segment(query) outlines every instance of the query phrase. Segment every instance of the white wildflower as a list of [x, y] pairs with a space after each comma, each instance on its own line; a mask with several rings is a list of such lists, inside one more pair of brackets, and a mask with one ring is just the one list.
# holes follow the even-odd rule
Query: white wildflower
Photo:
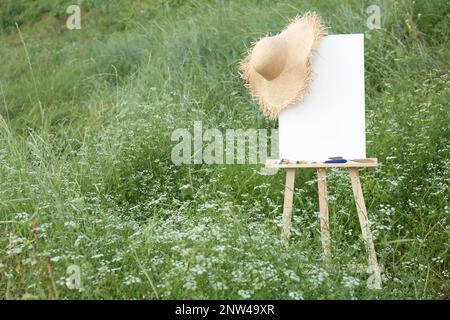
[[360, 281], [359, 279], [348, 275], [344, 275], [341, 283], [347, 288], [352, 289], [359, 286], [360, 285]]
[[238, 292], [239, 296], [240, 296], [245, 299], [247, 299], [251, 298], [251, 297], [253, 293], [253, 291], [251, 290], [239, 290]]
[[295, 300], [302, 300], [304, 299], [302, 295], [298, 292], [289, 292], [289, 297]]

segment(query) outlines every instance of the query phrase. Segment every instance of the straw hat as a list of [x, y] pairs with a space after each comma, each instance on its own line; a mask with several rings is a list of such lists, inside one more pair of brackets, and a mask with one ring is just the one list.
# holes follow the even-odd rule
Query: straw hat
[[300, 17], [296, 17], [279, 35], [262, 38], [252, 47], [247, 56], [240, 64], [241, 75], [250, 91], [252, 97], [258, 100], [262, 112], [272, 118], [276, 118], [281, 111], [289, 106], [296, 104], [302, 101], [308, 89], [311, 79], [311, 58], [319, 39], [326, 34], [319, 16], [313, 12], [309, 12]]

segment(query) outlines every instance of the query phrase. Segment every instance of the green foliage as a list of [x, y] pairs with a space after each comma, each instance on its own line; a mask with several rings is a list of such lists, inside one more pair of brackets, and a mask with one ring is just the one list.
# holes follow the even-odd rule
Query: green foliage
[[24, 20], [22, 13], [25, 7], [23, 3], [19, 1], [14, 1], [10, 0], [3, 6], [5, 6], [0, 13], [0, 25], [2, 29], [7, 30], [14, 29], [16, 24], [21, 25]]
[[[64, 28], [65, 7], [57, 1], [9, 1], [0, 3], [1, 40], [0, 93], [0, 297], [9, 299], [24, 298], [212, 298], [317, 299], [416, 298], [449, 299], [449, 215], [448, 186], [450, 177], [448, 108], [449, 94], [448, 17], [444, 1], [380, 1], [383, 29], [369, 32], [365, 26], [366, 12], [360, 1], [307, 1], [290, 3], [269, 1], [134, 1], [82, 1], [82, 30], [69, 31]], [[201, 120], [204, 128], [276, 128], [276, 122], [263, 118], [238, 77], [237, 64], [251, 44], [261, 36], [281, 30], [289, 18], [310, 9], [318, 10], [333, 33], [366, 32], [366, 107], [368, 155], [378, 157], [383, 166], [362, 172], [365, 195], [380, 262], [385, 267], [383, 291], [367, 290], [365, 274], [353, 274], [346, 266], [350, 263], [363, 263], [366, 258], [346, 171], [329, 171], [333, 264], [328, 270], [321, 260], [316, 179], [313, 172], [298, 172], [292, 239], [288, 247], [279, 240], [284, 173], [271, 176], [259, 175], [260, 165], [195, 165], [175, 166], [171, 161], [171, 134], [176, 127], [192, 130], [194, 121]], [[66, 287], [67, 267], [74, 264], [81, 267], [82, 290], [71, 290]], [[24, 43], [20, 39], [14, 22], [19, 24]]]

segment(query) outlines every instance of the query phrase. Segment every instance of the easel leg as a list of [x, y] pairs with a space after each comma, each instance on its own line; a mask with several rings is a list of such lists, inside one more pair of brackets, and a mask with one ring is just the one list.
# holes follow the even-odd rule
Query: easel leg
[[356, 204], [360, 224], [363, 238], [365, 242], [367, 248], [368, 254], [368, 262], [369, 266], [368, 271], [372, 273], [370, 280], [372, 280], [371, 287], [377, 289], [381, 289], [381, 278], [380, 269], [378, 265], [376, 253], [370, 228], [368, 221], [368, 217], [359, 176], [359, 168], [349, 168], [349, 173], [351, 181], [354, 197]]
[[329, 215], [328, 210], [327, 193], [326, 170], [325, 168], [320, 168], [317, 170], [318, 178], [318, 185], [319, 201], [320, 215], [321, 237], [322, 245], [324, 253], [325, 262], [329, 262], [331, 258], [330, 239]]
[[289, 167], [286, 171], [286, 176], [285, 193], [284, 197], [283, 220], [283, 225], [282, 236], [287, 239], [289, 237], [290, 231], [292, 211], [293, 201], [294, 190], [295, 174], [295, 169]]

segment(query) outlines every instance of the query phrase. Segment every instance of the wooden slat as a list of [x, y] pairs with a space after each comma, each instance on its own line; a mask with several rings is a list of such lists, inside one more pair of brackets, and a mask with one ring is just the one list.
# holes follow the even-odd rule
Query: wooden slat
[[282, 235], [284, 238], [288, 238], [290, 234], [291, 221], [292, 213], [293, 201], [294, 191], [295, 173], [295, 169], [286, 169], [286, 176], [285, 193], [284, 197], [283, 220], [283, 226]]
[[355, 201], [363, 239], [366, 245], [368, 253], [368, 259], [369, 269], [372, 274], [371, 279], [371, 287], [375, 289], [381, 289], [381, 279], [380, 270], [378, 265], [376, 253], [371, 232], [366, 208], [362, 189], [359, 176], [359, 172], [358, 168], [349, 168], [349, 174], [352, 186], [353, 193]]
[[320, 168], [317, 170], [318, 178], [318, 183], [319, 203], [320, 215], [321, 237], [322, 245], [324, 253], [324, 257], [326, 262], [330, 262], [331, 257], [330, 238], [329, 216], [328, 209], [327, 193], [326, 168]]

